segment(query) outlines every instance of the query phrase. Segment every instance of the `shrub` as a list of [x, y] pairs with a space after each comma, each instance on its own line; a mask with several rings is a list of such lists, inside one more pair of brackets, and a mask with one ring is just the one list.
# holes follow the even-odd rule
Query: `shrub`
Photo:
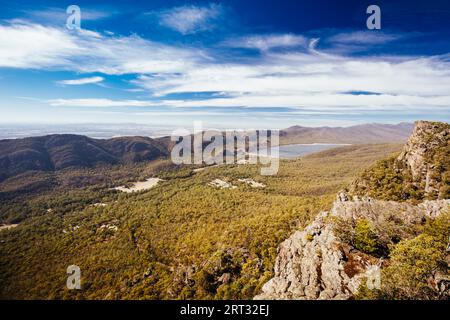
[[404, 240], [394, 247], [391, 253], [390, 258], [389, 266], [384, 269], [382, 273], [381, 290], [371, 291], [361, 285], [355, 298], [360, 299], [431, 299], [449, 299], [448, 291], [439, 286], [439, 280], [436, 276], [440, 274], [441, 278], [448, 277], [447, 250], [450, 233], [450, 214], [446, 213], [436, 219], [428, 221], [424, 228], [424, 232], [420, 235], [410, 240]]
[[413, 239], [400, 242], [393, 251], [391, 256], [392, 260], [392, 264], [384, 270], [383, 274], [382, 291], [386, 298], [391, 299], [425, 299], [436, 298], [438, 295], [435, 289], [430, 284], [428, 280], [432, 278], [434, 274], [438, 269], [442, 268], [445, 262], [444, 260], [445, 246], [430, 235], [423, 234]]
[[355, 228], [353, 242], [354, 247], [363, 252], [370, 254], [376, 253], [380, 251], [379, 243], [378, 238], [376, 234], [372, 229], [370, 223], [365, 219], [361, 219], [357, 221]]

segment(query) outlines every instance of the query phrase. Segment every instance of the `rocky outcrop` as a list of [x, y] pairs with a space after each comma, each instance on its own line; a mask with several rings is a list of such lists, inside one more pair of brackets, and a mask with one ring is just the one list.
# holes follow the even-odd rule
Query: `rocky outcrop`
[[418, 224], [422, 222], [424, 218], [436, 218], [450, 204], [450, 200], [427, 200], [415, 206], [409, 202], [386, 201], [378, 200], [368, 197], [362, 197], [354, 196], [350, 202], [347, 193], [341, 192], [334, 203], [331, 211], [331, 215], [337, 216], [347, 220], [355, 220], [363, 218], [368, 220], [375, 225], [383, 225], [385, 222], [394, 220], [401, 221], [403, 225], [407, 225]]
[[442, 160], [438, 157], [446, 157], [448, 152], [450, 136], [450, 125], [436, 122], [417, 121], [413, 132], [398, 158], [396, 162], [398, 170], [406, 169], [411, 176], [413, 182], [418, 188], [423, 187], [426, 195], [439, 194], [440, 189], [442, 182], [442, 168], [437, 168], [443, 165]]
[[261, 294], [254, 299], [347, 299], [353, 296], [363, 280], [371, 277], [374, 272], [376, 273], [383, 264], [382, 260], [363, 253], [342, 242], [335, 234], [333, 224], [328, 221], [330, 216], [340, 217], [347, 220], [352, 219], [364, 218], [376, 225], [392, 219], [401, 219], [406, 224], [420, 223], [426, 217], [435, 218], [450, 205], [450, 200], [440, 200], [426, 201], [418, 205], [388, 201], [377, 200], [366, 197], [362, 198], [354, 197], [351, 201], [348, 195], [340, 192], [330, 212], [321, 212], [311, 224], [302, 231], [296, 232], [279, 246], [274, 272], [275, 276], [264, 285]]
[[386, 200], [407, 201], [413, 200], [418, 201], [450, 198], [450, 125], [445, 123], [418, 121], [411, 136], [399, 156], [381, 160], [363, 172], [349, 187], [350, 192], [356, 195], [369, 195], [375, 198]]
[[254, 299], [347, 299], [358, 287], [357, 278], [353, 279], [345, 273], [345, 252], [341, 244], [334, 234], [331, 226], [324, 222], [329, 212], [323, 212], [303, 231], [295, 233], [280, 245], [275, 265], [275, 276], [264, 285], [261, 294]]
[[[255, 299], [348, 299], [356, 293], [361, 283], [375, 274], [384, 266], [384, 262], [372, 255], [363, 253], [350, 245], [351, 243], [362, 250], [375, 254], [364, 245], [358, 245], [353, 237], [356, 232], [355, 224], [362, 221], [378, 232], [377, 236], [386, 247], [401, 240], [415, 237], [414, 230], [428, 218], [436, 218], [450, 206], [449, 194], [450, 188], [450, 125], [445, 123], [418, 121], [411, 136], [398, 157], [384, 160], [368, 170], [349, 187], [350, 193], [339, 193], [330, 211], [320, 213], [311, 224], [303, 230], [295, 233], [280, 245], [274, 269], [274, 277], [263, 286], [262, 291]], [[335, 220], [343, 222], [351, 228], [337, 226]], [[400, 201], [388, 201], [394, 198]]]

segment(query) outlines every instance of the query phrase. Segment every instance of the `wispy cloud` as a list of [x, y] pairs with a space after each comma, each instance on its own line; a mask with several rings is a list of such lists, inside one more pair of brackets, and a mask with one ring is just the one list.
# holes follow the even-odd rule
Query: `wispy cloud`
[[80, 49], [74, 39], [58, 29], [50, 28], [35, 24], [26, 24], [18, 23], [20, 24], [0, 25], [0, 66], [6, 67], [25, 68], [40, 68], [68, 63], [66, 59], [74, 54], [80, 53]]
[[357, 31], [355, 32], [349, 32], [339, 33], [332, 36], [328, 38], [328, 41], [333, 43], [354, 44], [382, 44], [397, 40], [405, 36], [397, 33], [387, 33], [379, 31]]
[[68, 85], [78, 85], [93, 84], [102, 82], [104, 79], [103, 77], [95, 76], [94, 77], [80, 78], [81, 79], [64, 80], [58, 81], [59, 84]]
[[[177, 93], [196, 92], [226, 92], [226, 97], [197, 100], [193, 99], [173, 102], [176, 106], [198, 106], [209, 107], [213, 106], [278, 107], [311, 108], [319, 110], [326, 109], [357, 109], [362, 111], [371, 109], [398, 110], [408, 110], [416, 108], [425, 108], [429, 110], [447, 108], [450, 103], [450, 63], [439, 57], [427, 58], [413, 58], [398, 60], [385, 57], [362, 58], [343, 57], [331, 55], [321, 55], [314, 52], [292, 52], [277, 54], [269, 53], [258, 61], [246, 64], [204, 64], [200, 67], [185, 71], [183, 75], [178, 77], [141, 77], [134, 83], [160, 96]], [[347, 92], [376, 92], [380, 95], [352, 95]]]
[[217, 4], [210, 4], [209, 6], [201, 7], [190, 5], [172, 8], [158, 13], [160, 24], [166, 27], [185, 35], [207, 30], [212, 28], [215, 21], [222, 14], [222, 7]]
[[395, 47], [399, 47], [401, 43], [405, 43], [415, 38], [423, 36], [425, 33], [417, 32], [393, 32], [376, 30], [354, 31], [350, 31], [332, 32], [331, 34], [325, 30], [321, 36], [321, 40], [322, 48], [329, 53], [345, 55], [353, 55], [357, 53], [369, 55], [375, 51], [387, 51]]
[[256, 49], [264, 51], [275, 48], [282, 48], [291, 47], [306, 46], [308, 42], [307, 38], [300, 35], [288, 34], [272, 34], [270, 35], [255, 35], [238, 38], [224, 41], [224, 45], [230, 47], [243, 48]]
[[63, 107], [147, 107], [161, 105], [151, 101], [135, 100], [114, 100], [103, 98], [93, 98], [91, 99], [54, 99], [46, 101], [52, 106]]
[[6, 25], [0, 24], [0, 67], [8, 67], [34, 69], [56, 69], [69, 70], [86, 73], [100, 72], [107, 74], [179, 72], [184, 70], [197, 60], [205, 58], [205, 54], [199, 50], [187, 48], [181, 48], [150, 41], [135, 35], [126, 37], [116, 36], [106, 36], [84, 29], [74, 32], [63, 29], [36, 24], [20, 22]]
[[372, 58], [359, 58], [332, 56], [324, 56], [300, 52], [271, 54], [251, 63], [217, 64], [204, 64], [200, 67], [186, 70], [182, 76], [173, 76], [145, 77], [140, 79], [143, 85], [148, 85], [147, 90], [157, 90], [161, 94], [185, 92], [287, 92], [306, 93], [364, 91], [394, 94], [408, 94], [441, 95], [447, 93], [450, 83], [449, 63], [437, 57], [433, 58], [416, 58], [397, 61], [382, 57]]
[[[37, 10], [33, 10], [23, 11], [23, 17], [34, 22], [48, 24], [57, 24], [62, 25], [66, 20], [68, 15], [67, 14], [65, 8], [49, 7]], [[115, 14], [111, 11], [107, 10], [103, 10], [87, 9], [84, 6], [81, 10], [82, 20], [89, 21], [104, 19], [109, 17]]]
[[[160, 106], [183, 107], [226, 107], [235, 106], [251, 108], [260, 107], [288, 107], [312, 110], [339, 110], [343, 112], [371, 110], [383, 110], [387, 112], [394, 110], [426, 110], [430, 112], [447, 109], [450, 104], [450, 62], [448, 55], [427, 57], [353, 56], [321, 52], [317, 39], [309, 39], [302, 35], [250, 36], [236, 40], [236, 45], [259, 48], [262, 54], [241, 59], [236, 55], [232, 61], [223, 59], [216, 51], [169, 45], [147, 40], [135, 35], [126, 37], [93, 33], [87, 30], [80, 33], [34, 24], [15, 23], [7, 25], [0, 25], [0, 67], [52, 70], [66, 70], [84, 74], [98, 73], [112, 75], [133, 74], [132, 84], [153, 96], [152, 101], [97, 99], [55, 99], [47, 102], [53, 106], [118, 107], [139, 106], [143, 107]], [[341, 40], [342, 34], [334, 41], [360, 41], [361, 35], [354, 35]], [[198, 97], [197, 93], [222, 92], [221, 96], [214, 95]], [[348, 94], [352, 92], [376, 92], [378, 95]], [[185, 98], [174, 100], [167, 97], [176, 94]], [[270, 50], [282, 46], [290, 50]]]

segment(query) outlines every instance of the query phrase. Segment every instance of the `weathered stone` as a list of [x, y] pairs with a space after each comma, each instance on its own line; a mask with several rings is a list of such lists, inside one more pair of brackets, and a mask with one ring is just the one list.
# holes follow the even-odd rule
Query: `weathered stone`
[[450, 131], [449, 126], [439, 123], [424, 121], [417, 121], [414, 130], [408, 141], [397, 159], [397, 163], [404, 165], [411, 174], [415, 185], [420, 187], [420, 184], [424, 184], [424, 189], [425, 195], [434, 194], [439, 194], [440, 181], [436, 179], [436, 172], [434, 165], [430, 159], [434, 151], [443, 148], [448, 145], [448, 141], [450, 136]]
[[327, 216], [335, 216], [347, 219], [354, 219], [365, 218], [375, 224], [384, 222], [392, 218], [403, 219], [404, 223], [420, 223], [426, 217], [436, 218], [439, 213], [450, 205], [450, 200], [442, 200], [426, 201], [418, 205], [388, 201], [375, 200], [367, 197], [361, 198], [355, 197], [351, 202], [345, 193], [340, 193], [337, 198], [330, 212], [321, 212], [310, 225], [302, 231], [297, 231], [280, 245], [274, 269], [275, 276], [264, 285], [261, 294], [257, 295], [254, 299], [348, 299], [356, 292], [361, 283], [361, 279], [367, 278], [366, 271], [373, 267], [381, 264], [381, 261], [360, 252], [341, 242], [335, 235], [333, 231], [333, 225], [327, 222]]
[[231, 274], [229, 273], [225, 273], [221, 275], [218, 279], [218, 281], [224, 284], [226, 284], [230, 283], [231, 279]]

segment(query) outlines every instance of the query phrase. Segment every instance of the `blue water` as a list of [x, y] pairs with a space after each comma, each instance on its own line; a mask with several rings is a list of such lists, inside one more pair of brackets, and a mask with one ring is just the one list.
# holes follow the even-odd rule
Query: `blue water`
[[317, 152], [325, 150], [343, 146], [348, 144], [293, 144], [291, 145], [285, 145], [279, 147], [279, 158], [286, 159], [290, 159], [295, 158]]

